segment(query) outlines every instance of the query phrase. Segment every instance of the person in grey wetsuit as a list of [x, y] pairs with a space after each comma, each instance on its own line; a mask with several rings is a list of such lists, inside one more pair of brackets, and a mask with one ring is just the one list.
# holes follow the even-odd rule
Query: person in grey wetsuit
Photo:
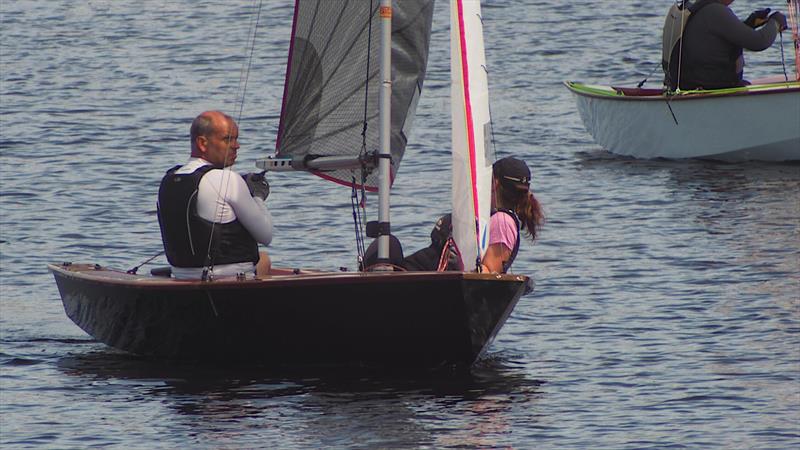
[[165, 252], [175, 278], [191, 279], [262, 275], [269, 273], [271, 264], [267, 252], [259, 251], [258, 244], [268, 245], [272, 239], [272, 220], [264, 203], [269, 193], [269, 186], [262, 173], [240, 175], [229, 168], [236, 160], [238, 148], [238, 126], [231, 117], [219, 111], [207, 111], [196, 117], [191, 126], [191, 158], [186, 164], [169, 169], [163, 178], [159, 189], [157, 211]]
[[680, 68], [679, 87], [684, 90], [695, 89], [717, 89], [748, 85], [743, 78], [744, 60], [742, 50], [761, 51], [770, 47], [779, 33], [787, 28], [786, 18], [782, 13], [765, 10], [754, 11], [746, 21], [740, 21], [729, 7], [733, 0], [700, 0], [688, 7], [692, 13], [684, 31]]

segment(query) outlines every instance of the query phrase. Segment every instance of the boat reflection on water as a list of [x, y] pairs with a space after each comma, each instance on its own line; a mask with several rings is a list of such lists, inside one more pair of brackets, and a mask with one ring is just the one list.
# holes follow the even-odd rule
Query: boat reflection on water
[[[82, 379], [102, 390], [113, 390], [113, 396], [125, 395], [168, 407], [163, 420], [185, 420], [198, 435], [207, 433], [211, 442], [224, 443], [227, 434], [244, 434], [248, 426], [272, 428], [288, 446], [322, 444], [335, 447], [352, 441], [353, 436], [363, 436], [363, 445], [387, 445], [401, 447], [411, 443], [429, 442], [435, 446], [448, 446], [457, 442], [471, 447], [493, 445], [498, 434], [511, 433], [513, 419], [529, 413], [540, 395], [539, 388], [544, 382], [531, 379], [511, 362], [491, 356], [483, 359], [470, 368], [452, 366], [421, 370], [390, 370], [366, 367], [322, 366], [300, 368], [216, 367], [160, 363], [113, 351], [99, 352], [62, 357], [56, 364], [65, 375]], [[262, 430], [265, 440], [275, 436]]]

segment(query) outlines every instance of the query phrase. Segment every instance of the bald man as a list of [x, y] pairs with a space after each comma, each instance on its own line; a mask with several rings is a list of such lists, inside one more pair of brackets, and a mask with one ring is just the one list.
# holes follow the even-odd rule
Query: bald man
[[185, 279], [204, 279], [241, 276], [266, 275], [270, 269], [270, 260], [266, 252], [259, 251], [258, 244], [268, 245], [271, 241], [273, 230], [271, 217], [264, 203], [270, 189], [262, 174], [240, 175], [230, 169], [236, 160], [238, 149], [238, 126], [231, 117], [219, 111], [207, 111], [196, 117], [191, 126], [191, 154], [188, 163], [171, 168], [163, 178], [159, 189], [157, 209], [163, 244], [174, 277]]

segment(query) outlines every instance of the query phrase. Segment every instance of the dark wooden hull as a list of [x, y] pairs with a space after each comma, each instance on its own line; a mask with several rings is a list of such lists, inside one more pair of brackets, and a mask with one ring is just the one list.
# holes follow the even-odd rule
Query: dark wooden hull
[[49, 265], [56, 280], [67, 315], [88, 334], [107, 345], [136, 354], [167, 360], [232, 361], [261, 364], [367, 364], [428, 366], [446, 363], [471, 364], [485, 351], [522, 295], [532, 288], [528, 277], [517, 275], [498, 275], [452, 272], [305, 273], [267, 277], [253, 280], [183, 281], [160, 277], [132, 275], [91, 264]]

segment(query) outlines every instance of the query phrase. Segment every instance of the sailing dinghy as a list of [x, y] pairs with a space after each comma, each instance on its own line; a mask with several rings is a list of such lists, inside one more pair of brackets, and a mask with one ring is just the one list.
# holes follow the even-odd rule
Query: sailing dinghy
[[337, 183], [378, 191], [381, 205], [377, 224], [378, 270], [351, 272], [276, 269], [268, 276], [245, 279], [178, 280], [164, 276], [142, 275], [91, 264], [50, 264], [68, 317], [102, 343], [129, 352], [158, 359], [205, 361], [230, 360], [261, 364], [370, 364], [416, 366], [474, 363], [486, 350], [523, 294], [532, 291], [531, 279], [522, 275], [477, 273], [471, 270], [484, 250], [488, 227], [491, 160], [485, 155], [484, 132], [488, 123], [488, 85], [484, 66], [479, 0], [451, 0], [454, 215], [455, 236], [467, 270], [459, 272], [390, 271], [389, 188], [399, 169], [425, 73], [434, 0], [383, 1], [374, 7], [367, 1], [297, 0], [276, 155], [259, 163], [264, 169], [308, 171]]
[[[789, 0], [789, 19], [795, 50], [795, 73], [754, 81], [749, 86], [711, 90], [676, 90], [598, 85], [568, 81], [564, 83], [575, 97], [579, 114], [586, 129], [598, 144], [612, 153], [640, 158], [697, 158], [727, 161], [800, 161], [800, 45], [798, 36], [797, 17], [800, 6], [796, 0]], [[685, 14], [685, 9], [672, 8], [679, 14]]]

